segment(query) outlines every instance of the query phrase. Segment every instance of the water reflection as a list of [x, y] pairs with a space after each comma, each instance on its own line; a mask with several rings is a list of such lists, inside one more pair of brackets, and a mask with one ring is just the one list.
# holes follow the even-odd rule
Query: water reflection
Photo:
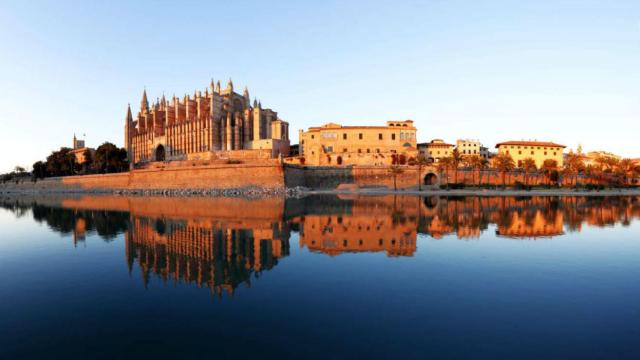
[[334, 256], [346, 253], [383, 252], [388, 256], [412, 256], [418, 249], [418, 233], [437, 239], [450, 235], [463, 240], [476, 239], [491, 227], [499, 237], [532, 240], [557, 236], [582, 230], [583, 226], [629, 225], [632, 220], [640, 217], [640, 197], [432, 197], [424, 198], [409, 196], [355, 197], [322, 196], [297, 199], [270, 199], [252, 200], [100, 197], [17, 199], [3, 198], [0, 205], [21, 217], [31, 214], [37, 222], [44, 223], [52, 230], [72, 237], [75, 244], [84, 240], [88, 234], [96, 234], [107, 242], [124, 233], [126, 261], [131, 272], [135, 267], [141, 272], [146, 287], [152, 275], [166, 282], [184, 283], [208, 288], [216, 294], [231, 293], [241, 284], [250, 286], [252, 279], [271, 269], [290, 254], [290, 239], [292, 231], [299, 233], [299, 246], [310, 251]]

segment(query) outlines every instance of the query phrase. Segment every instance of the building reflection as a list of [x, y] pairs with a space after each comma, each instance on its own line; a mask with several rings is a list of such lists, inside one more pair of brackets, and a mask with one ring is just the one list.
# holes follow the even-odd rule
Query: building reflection
[[380, 253], [390, 257], [411, 256], [418, 252], [419, 239], [447, 240], [451, 239], [476, 240], [490, 230], [499, 238], [531, 240], [560, 236], [568, 232], [579, 232], [584, 227], [627, 226], [640, 217], [640, 197], [464, 197], [362, 196], [341, 197], [328, 195], [285, 200], [280, 198], [252, 200], [221, 198], [194, 198], [94, 197], [31, 199], [19, 198], [0, 198], [0, 206], [21, 217], [31, 213], [36, 222], [45, 223], [51, 230], [70, 236], [76, 246], [94, 233], [108, 242], [123, 234], [125, 245], [125, 258], [131, 272], [141, 272], [146, 287], [153, 277], [165, 282], [183, 283], [210, 289], [214, 294], [232, 293], [241, 285], [250, 285], [252, 280], [272, 269], [290, 254], [290, 239], [293, 233], [299, 234], [299, 247], [312, 252], [335, 256], [345, 253]]
[[226, 199], [191, 199], [185, 202], [180, 199], [170, 198], [140, 199], [136, 198], [128, 201], [130, 216], [129, 226], [124, 235], [127, 261], [130, 271], [137, 263], [146, 287], [152, 274], [166, 282], [171, 281], [209, 288], [212, 292], [219, 295], [225, 292], [231, 295], [240, 284], [250, 286], [252, 278], [259, 277], [262, 272], [273, 268], [281, 258], [289, 255], [290, 230], [283, 220], [283, 199], [266, 199], [253, 201]]

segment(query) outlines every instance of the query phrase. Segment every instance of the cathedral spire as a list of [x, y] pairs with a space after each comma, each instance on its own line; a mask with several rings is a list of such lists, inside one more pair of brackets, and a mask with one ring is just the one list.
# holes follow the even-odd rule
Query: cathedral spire
[[140, 111], [147, 110], [148, 112], [149, 108], [149, 103], [147, 98], [146, 87], [145, 88], [143, 91], [142, 99], [141, 100]]
[[227, 89], [229, 89], [232, 93], [233, 91], [233, 83], [230, 77], [229, 80], [227, 84]]
[[219, 94], [220, 92], [220, 82], [219, 79], [216, 83], [216, 90], [215, 92]]
[[[130, 105], [129, 103], [128, 105], [126, 117], [126, 123], [128, 124], [133, 122], [133, 118]], [[74, 136], [75, 138], [75, 133]]]

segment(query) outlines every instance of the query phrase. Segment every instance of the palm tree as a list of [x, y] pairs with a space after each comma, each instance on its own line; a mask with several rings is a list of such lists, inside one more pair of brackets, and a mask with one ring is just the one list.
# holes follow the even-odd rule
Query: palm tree
[[451, 156], [450, 157], [450, 164], [454, 171], [454, 183], [458, 184], [458, 169], [460, 165], [463, 161], [463, 157], [460, 153], [457, 148], [455, 149], [454, 149]]
[[494, 160], [494, 164], [496, 168], [500, 171], [502, 175], [502, 179], [503, 187], [507, 186], [506, 185], [506, 173], [513, 170], [515, 167], [515, 163], [513, 159], [510, 155], [505, 153], [497, 154]]
[[421, 176], [423, 167], [429, 164], [428, 160], [424, 155], [420, 154], [415, 161], [415, 165], [416, 165], [418, 169], [417, 173], [418, 181], [418, 188], [420, 192], [422, 189], [422, 178]]
[[557, 170], [558, 166], [557, 161], [553, 159], [545, 159], [541, 168], [547, 178], [547, 185], [550, 186], [551, 184], [551, 174], [555, 171]]
[[[439, 160], [436, 164], [436, 166], [440, 174], [440, 182], [442, 185], [442, 180], [445, 176], [445, 174], [446, 170], [450, 168], [451, 164], [451, 158], [449, 157], [444, 157]], [[448, 179], [445, 179], [444, 184], [448, 184]]]
[[528, 186], [528, 178], [529, 172], [533, 172], [538, 170], [534, 159], [530, 158], [524, 158], [522, 162], [522, 169], [524, 170], [524, 174], [525, 186]]
[[389, 172], [392, 176], [393, 177], [394, 191], [397, 191], [397, 176], [402, 173], [404, 172], [404, 170], [400, 165], [394, 164], [389, 167]]
[[617, 170], [616, 172], [621, 176], [623, 184], [627, 185], [627, 181], [630, 174], [633, 176], [634, 168], [635, 168], [633, 160], [632, 160], [628, 158], [624, 158], [618, 162], [616, 169]]
[[[564, 173], [568, 175], [574, 177], [574, 185], [577, 185], [577, 177], [580, 172], [584, 170], [584, 163], [581, 155], [574, 153], [572, 151], [568, 153], [564, 162]], [[570, 183], [571, 185], [571, 180]]]
[[479, 169], [483, 166], [482, 165], [483, 158], [477, 155], [473, 155], [465, 158], [464, 161], [465, 165], [471, 168], [472, 170], [472, 182], [476, 184], [474, 171], [478, 171], [479, 173]]

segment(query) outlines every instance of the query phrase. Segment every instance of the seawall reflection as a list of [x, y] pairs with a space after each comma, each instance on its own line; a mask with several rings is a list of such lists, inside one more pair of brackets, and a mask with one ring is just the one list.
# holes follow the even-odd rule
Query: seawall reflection
[[0, 205], [18, 216], [26, 216], [30, 213], [37, 222], [44, 223], [53, 231], [72, 236], [74, 244], [84, 241], [87, 234], [96, 234], [106, 241], [111, 241], [123, 233], [125, 244], [125, 255], [130, 271], [137, 267], [143, 275], [145, 287], [152, 277], [209, 288], [216, 294], [231, 293], [242, 284], [248, 285], [264, 271], [270, 270], [290, 254], [290, 239], [292, 232], [299, 232], [299, 246], [313, 252], [335, 256], [345, 253], [383, 252], [388, 256], [412, 256], [418, 249], [417, 234], [424, 234], [435, 239], [452, 236], [458, 239], [477, 239], [492, 226], [497, 236], [510, 239], [529, 239], [550, 238], [569, 232], [581, 231], [584, 226], [599, 226], [628, 225], [640, 216], [640, 197], [421, 197], [407, 196], [360, 197], [315, 196], [298, 199], [273, 199], [245, 200], [241, 199], [106, 197], [48, 198], [1, 198]]

